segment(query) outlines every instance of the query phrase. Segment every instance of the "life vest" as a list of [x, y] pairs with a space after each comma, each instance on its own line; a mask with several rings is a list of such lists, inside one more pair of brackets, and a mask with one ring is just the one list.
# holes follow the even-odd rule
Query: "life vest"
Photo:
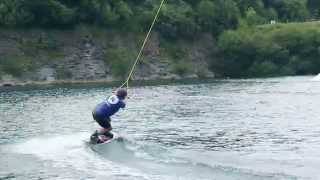
[[125, 103], [121, 100], [115, 95], [113, 95], [109, 97], [104, 101], [100, 103], [96, 106], [94, 110], [95, 116], [105, 119], [107, 117], [109, 117], [113, 115], [117, 112], [118, 112], [120, 108], [124, 108], [125, 107]]

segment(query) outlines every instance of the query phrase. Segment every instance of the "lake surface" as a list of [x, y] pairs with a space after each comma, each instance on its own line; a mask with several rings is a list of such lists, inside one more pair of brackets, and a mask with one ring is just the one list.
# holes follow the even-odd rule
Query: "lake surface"
[[56, 87], [48, 89], [7, 91], [0, 92], [0, 179], [76, 179], [141, 180], [271, 180], [320, 179], [320, 82], [310, 82], [311, 77], [287, 77], [281, 78], [218, 81], [210, 83], [187, 85], [170, 85], [134, 87], [130, 90], [131, 97], [127, 102], [126, 110], [119, 112], [113, 119], [112, 124], [116, 132], [126, 140], [122, 142], [118, 141], [106, 145], [93, 147], [87, 144], [89, 136], [98, 126], [92, 121], [91, 112], [93, 107], [111, 93], [114, 89], [106, 87]]

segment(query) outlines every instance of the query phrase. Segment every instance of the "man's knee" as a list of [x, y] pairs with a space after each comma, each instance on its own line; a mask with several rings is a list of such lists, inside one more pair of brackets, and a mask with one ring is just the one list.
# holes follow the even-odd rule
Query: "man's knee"
[[106, 131], [111, 131], [112, 129], [112, 127], [108, 127], [110, 128], [104, 128], [105, 131], [108, 132]]

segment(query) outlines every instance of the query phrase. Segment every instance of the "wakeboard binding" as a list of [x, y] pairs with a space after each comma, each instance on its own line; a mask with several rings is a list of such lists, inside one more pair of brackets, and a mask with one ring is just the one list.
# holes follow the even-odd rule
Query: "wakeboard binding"
[[110, 132], [101, 133], [96, 130], [90, 137], [90, 143], [93, 144], [99, 144], [104, 143], [112, 139], [113, 139], [114, 135]]

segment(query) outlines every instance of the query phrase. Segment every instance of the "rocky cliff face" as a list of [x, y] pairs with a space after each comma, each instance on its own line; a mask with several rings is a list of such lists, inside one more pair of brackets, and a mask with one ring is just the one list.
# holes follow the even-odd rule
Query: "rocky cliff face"
[[[88, 27], [82, 27], [75, 30], [62, 31], [52, 30], [16, 30], [4, 29], [0, 30], [0, 84], [7, 85], [19, 83], [41, 82], [78, 81], [105, 81], [109, 82], [117, 80], [121, 80], [121, 77], [112, 73], [112, 61], [107, 58], [108, 50], [120, 48], [133, 52], [136, 54], [143, 38], [143, 34], [125, 33], [112, 32], [99, 29], [91, 29]], [[167, 47], [161, 44], [160, 39], [155, 32], [146, 46], [141, 62], [138, 65], [133, 77], [134, 80], [145, 80], [166, 79], [190, 77], [214, 77], [213, 73], [209, 70], [208, 66], [209, 54], [213, 49], [214, 39], [209, 35], [204, 35], [195, 41], [180, 41], [176, 44], [172, 43], [170, 47], [181, 48], [182, 57], [174, 57], [174, 53]], [[173, 68], [177, 62], [176, 58], [181, 58], [179, 61], [180, 66], [176, 70]], [[132, 62], [124, 65], [130, 67]], [[136, 58], [132, 55], [131, 62]], [[4, 65], [9, 63], [10, 66]], [[12, 73], [8, 68], [12, 70]]]

